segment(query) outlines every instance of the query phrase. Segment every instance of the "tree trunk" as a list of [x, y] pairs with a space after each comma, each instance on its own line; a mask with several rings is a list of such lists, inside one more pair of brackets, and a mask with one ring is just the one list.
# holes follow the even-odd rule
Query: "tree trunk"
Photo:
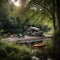
[[53, 22], [54, 31], [56, 31], [56, 25], [55, 16], [55, 12], [54, 9], [52, 14]]
[[55, 20], [55, 16], [53, 15], [52, 14], [53, 22], [54, 31], [56, 31], [56, 27]]
[[51, 13], [53, 21], [54, 32], [55, 30], [56, 32], [56, 23], [55, 12], [55, 2], [56, 1], [52, 0], [52, 4], [54, 4], [52, 6]]
[[59, 33], [60, 31], [60, 0], [56, 0], [57, 10], [58, 21]]
[[[56, 12], [57, 12], [57, 17], [59, 18], [57, 20], [58, 21], [58, 28], [59, 28], [58, 32], [55, 32], [55, 34], [54, 33], [53, 58], [54, 60], [58, 60], [59, 59], [60, 60], [60, 0], [55, 0], [57, 8]], [[55, 9], [56, 9], [56, 8]]]

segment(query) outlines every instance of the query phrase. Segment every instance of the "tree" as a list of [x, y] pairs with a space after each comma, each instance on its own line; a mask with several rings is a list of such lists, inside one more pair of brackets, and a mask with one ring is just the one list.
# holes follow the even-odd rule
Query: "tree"
[[7, 6], [8, 4], [7, 0], [6, 1], [4, 0], [4, 3], [2, 0], [0, 3], [0, 27], [1, 25], [0, 29], [3, 29], [8, 23], [7, 24], [9, 17], [9, 7]]
[[[30, 0], [29, 4], [28, 5], [30, 9], [32, 7], [34, 8], [34, 5], [37, 11], [39, 11], [39, 9], [42, 14], [45, 15], [46, 18], [46, 14], [48, 18], [52, 18], [52, 21], [53, 21], [53, 26], [55, 31], [56, 30], [56, 4], [54, 0], [47, 0], [47, 1], [46, 0]], [[51, 16], [49, 17], [49, 16]], [[30, 5], [29, 4], [30, 4]], [[42, 17], [43, 17], [43, 16]]]
[[58, 21], [59, 33], [60, 31], [60, 0], [56, 0], [57, 10]]
[[54, 36], [54, 40], [53, 44], [54, 42], [53, 47], [53, 51], [54, 57], [53, 55], [54, 60], [60, 59], [60, 0], [55, 0], [57, 8], [56, 10], [58, 19], [57, 18], [58, 24], [57, 28], [58, 26], [58, 30], [59, 31], [55, 32]]

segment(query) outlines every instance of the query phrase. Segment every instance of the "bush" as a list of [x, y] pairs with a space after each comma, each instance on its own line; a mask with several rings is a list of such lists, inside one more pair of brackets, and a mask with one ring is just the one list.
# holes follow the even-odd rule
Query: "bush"
[[29, 60], [30, 59], [31, 60], [31, 56], [30, 52], [31, 54], [31, 49], [24, 45], [25, 46], [20, 46], [13, 44], [2, 44], [2, 41], [0, 44], [1, 45], [4, 47], [0, 47], [0, 60], [26, 60], [24, 59]]

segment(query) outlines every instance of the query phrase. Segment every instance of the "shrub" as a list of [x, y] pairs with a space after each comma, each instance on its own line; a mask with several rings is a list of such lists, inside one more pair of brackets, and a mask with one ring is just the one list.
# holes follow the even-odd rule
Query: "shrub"
[[28, 60], [30, 59], [31, 60], [31, 56], [30, 52], [31, 54], [31, 49], [24, 45], [25, 46], [21, 46], [13, 44], [2, 44], [2, 41], [0, 44], [1, 45], [4, 47], [0, 47], [0, 60], [25, 60], [23, 59]]

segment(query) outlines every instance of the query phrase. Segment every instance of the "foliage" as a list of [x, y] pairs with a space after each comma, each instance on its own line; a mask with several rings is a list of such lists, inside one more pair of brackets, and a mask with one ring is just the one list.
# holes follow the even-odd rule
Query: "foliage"
[[31, 60], [31, 56], [30, 55], [31, 49], [29, 47], [25, 46], [20, 46], [13, 44], [3, 44], [1, 41], [0, 46], [0, 60], [14, 60], [12, 59], [17, 60], [22, 60], [26, 59], [26, 60], [30, 59]]
[[7, 8], [3, 5], [1, 6], [0, 7], [0, 29], [4, 28], [6, 25], [7, 23], [8, 25], [9, 13], [9, 12]]
[[[26, 59], [26, 60], [31, 60], [31, 56], [35, 56], [39, 58], [42, 59], [42, 56], [44, 59], [47, 59], [47, 57], [49, 57], [51, 53], [51, 50], [52, 50], [52, 40], [46, 40], [44, 42], [47, 45], [44, 47], [36, 49], [36, 48], [35, 49], [33, 48], [31, 49], [29, 46], [26, 46], [26, 45], [16, 45], [17, 44], [7, 43], [7, 44], [1, 41], [0, 41], [0, 60], [13, 60], [14, 58], [15, 60], [25, 60]], [[38, 50], [35, 52], [33, 54], [31, 53], [32, 49], [34, 50]], [[31, 54], [32, 54], [32, 55]]]
[[[2, 3], [2, 5], [0, 6], [1, 8], [0, 8], [0, 15], [1, 15], [0, 20], [1, 23], [0, 23], [0, 29], [3, 29], [5, 32], [2, 33], [25, 33], [27, 30], [28, 27], [32, 25], [35, 25], [36, 27], [38, 26], [44, 28], [45, 25], [48, 25], [48, 28], [51, 28], [52, 29], [51, 25], [52, 26], [52, 23], [51, 23], [52, 21], [51, 21], [53, 19], [49, 20], [51, 18], [50, 14], [47, 11], [45, 11], [45, 9], [43, 7], [37, 4], [35, 4], [36, 2], [32, 1], [33, 6], [30, 7], [29, 9], [25, 12], [25, 10], [23, 10], [23, 12], [21, 13], [20, 12], [17, 14], [14, 12], [15, 10], [13, 10], [13, 12], [10, 10], [11, 7], [13, 9], [13, 8], [16, 8], [15, 6], [10, 6], [11, 4], [8, 3], [7, 1], [5, 4], [3, 4], [4, 2], [1, 2]], [[37, 10], [32, 9], [33, 7], [36, 8]], [[8, 7], [7, 7], [7, 3], [8, 3]], [[38, 4], [40, 1], [38, 1]], [[51, 22], [48, 24], [48, 22]], [[42, 9], [41, 11], [40, 9]], [[46, 14], [45, 12], [47, 12]], [[43, 31], [44, 29], [42, 29]], [[25, 8], [26, 9], [27, 7]], [[30, 1], [29, 2], [30, 3]], [[18, 10], [18, 8], [17, 9]], [[4, 13], [2, 14], [2, 13]], [[37, 0], [36, 0], [37, 1]], [[34, 3], [33, 2], [34, 2]], [[6, 5], [5, 4], [6, 4]], [[26, 6], [27, 6], [27, 5]], [[17, 11], [16, 12], [17, 12]], [[44, 25], [43, 25], [44, 24]], [[41, 28], [40, 28], [41, 29]], [[47, 30], [46, 30], [47, 31]], [[49, 31], [49, 30], [48, 31]]]

